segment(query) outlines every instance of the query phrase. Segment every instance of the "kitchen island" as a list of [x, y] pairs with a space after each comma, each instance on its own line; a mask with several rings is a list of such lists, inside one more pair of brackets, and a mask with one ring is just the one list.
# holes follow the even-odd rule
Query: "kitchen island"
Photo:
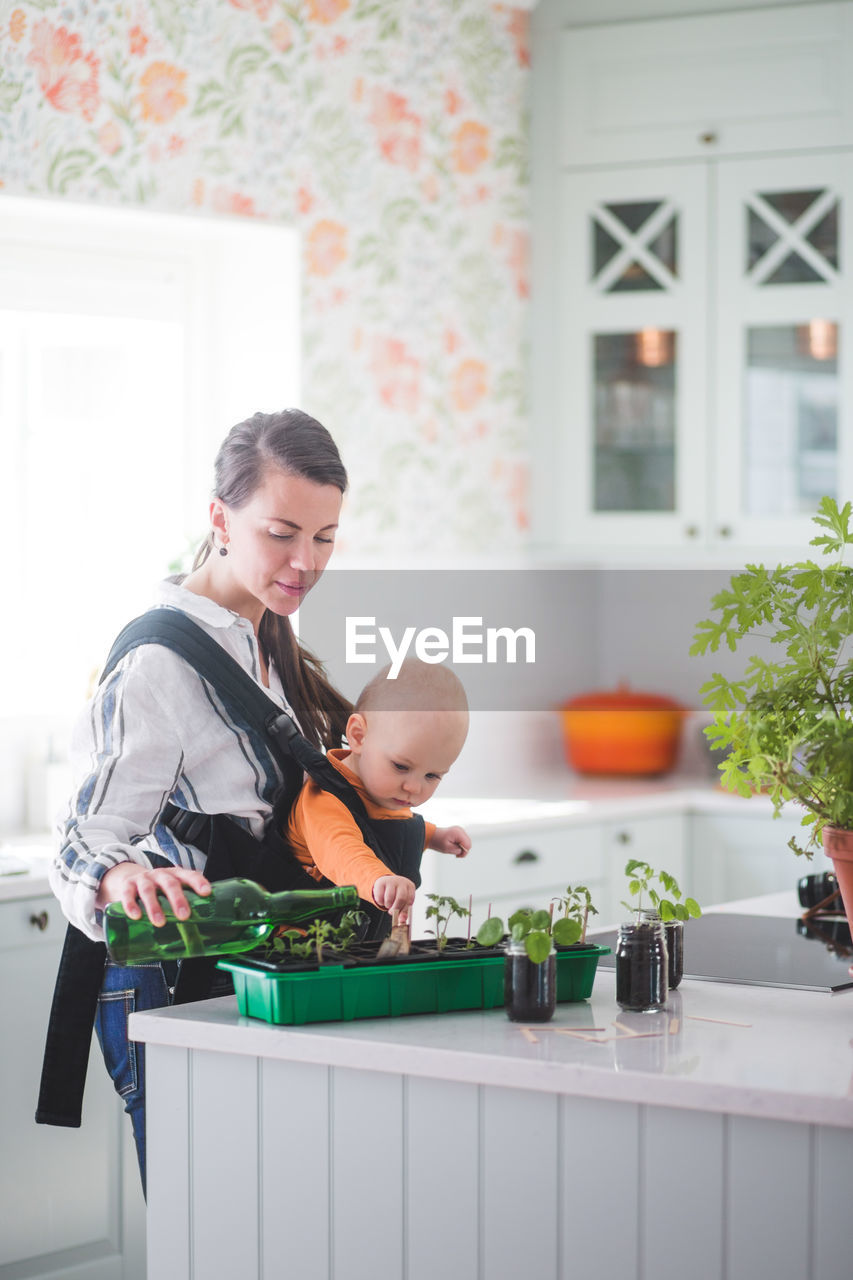
[[[683, 1277], [695, 1279], [849, 1280], [853, 1219], [849, 1204], [853, 1161], [853, 992], [825, 993], [685, 980], [662, 1014], [625, 1015], [614, 1002], [614, 973], [599, 969], [590, 1001], [560, 1005], [552, 1023], [528, 1029], [509, 1022], [502, 1010], [282, 1028], [239, 1016], [234, 998], [132, 1016], [131, 1033], [148, 1044], [149, 1276], [162, 1280], [302, 1276], [317, 1280], [508, 1280], [517, 1276]], [[764, 911], [795, 915], [792, 895], [763, 904]]]

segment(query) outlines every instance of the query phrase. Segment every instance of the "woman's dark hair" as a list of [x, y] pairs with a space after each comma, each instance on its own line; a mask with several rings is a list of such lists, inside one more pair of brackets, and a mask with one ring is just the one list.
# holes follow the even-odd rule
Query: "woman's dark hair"
[[[322, 485], [332, 485], [346, 492], [347, 474], [330, 433], [318, 421], [298, 409], [287, 409], [277, 413], [258, 413], [233, 427], [221, 445], [214, 464], [214, 496], [236, 510], [248, 503], [272, 467]], [[265, 611], [259, 629], [259, 641], [267, 659], [273, 661], [304, 736], [328, 748], [340, 746], [346, 722], [353, 707], [328, 683], [320, 661], [296, 640], [289, 618]], [[197, 552], [193, 569], [203, 563], [211, 553], [214, 537], [210, 534]]]

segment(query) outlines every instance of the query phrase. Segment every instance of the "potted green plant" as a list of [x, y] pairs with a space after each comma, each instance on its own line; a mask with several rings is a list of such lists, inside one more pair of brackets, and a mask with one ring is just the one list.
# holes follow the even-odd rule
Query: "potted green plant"
[[[647, 862], [631, 858], [625, 865], [625, 874], [628, 878], [628, 892], [633, 901], [621, 903], [634, 914], [638, 932], [632, 935], [639, 943], [644, 937], [641, 925], [660, 921], [663, 925], [667, 954], [667, 987], [674, 989], [679, 985], [683, 975], [683, 924], [687, 919], [701, 917], [701, 908], [694, 898], [688, 897], [683, 900], [681, 890], [674, 876], [665, 870], [655, 871]], [[644, 907], [644, 896], [648, 905]], [[654, 887], [656, 881], [659, 889]]]
[[463, 907], [454, 897], [447, 895], [431, 894], [425, 895], [430, 904], [426, 911], [426, 918], [434, 920], [434, 924], [430, 932], [434, 933], [436, 949], [440, 952], [447, 946], [447, 931], [450, 920], [455, 916], [461, 920], [470, 918], [470, 908]]
[[287, 1024], [495, 1007], [501, 1004], [504, 951], [446, 939], [447, 923], [455, 914], [464, 918], [470, 913], [452, 898], [434, 897], [435, 939], [413, 940], [410, 951], [383, 957], [380, 940], [364, 940], [357, 912], [348, 913], [337, 925], [318, 919], [303, 929], [282, 930], [266, 946], [221, 960], [219, 967], [231, 973], [241, 1014]]
[[505, 1002], [510, 1018], [523, 1021], [544, 1020], [553, 1015], [553, 1002], [585, 999], [590, 995], [599, 956], [608, 953], [609, 948], [586, 942], [586, 928], [589, 914], [597, 914], [587, 887], [568, 885], [565, 893], [552, 900], [549, 909], [520, 909], [510, 916], [506, 928], [500, 917], [490, 915], [477, 930], [476, 941], [482, 947], [494, 947], [506, 937]]
[[851, 563], [851, 502], [840, 508], [835, 500], [823, 496], [813, 521], [820, 531], [809, 543], [830, 559], [820, 565], [810, 558], [770, 569], [754, 564], [731, 576], [730, 585], [711, 599], [713, 617], [698, 623], [691, 654], [715, 653], [724, 642], [733, 652], [749, 636], [768, 637], [780, 650], [775, 662], [752, 654], [741, 680], [731, 680], [716, 672], [700, 692], [715, 718], [705, 731], [713, 746], [730, 749], [720, 768], [723, 786], [746, 796], [763, 790], [771, 797], [775, 817], [789, 800], [803, 808], [802, 826], [810, 829], [807, 841], [789, 840], [794, 853], [810, 858], [820, 843], [833, 862], [848, 921], [853, 925], [853, 567]]

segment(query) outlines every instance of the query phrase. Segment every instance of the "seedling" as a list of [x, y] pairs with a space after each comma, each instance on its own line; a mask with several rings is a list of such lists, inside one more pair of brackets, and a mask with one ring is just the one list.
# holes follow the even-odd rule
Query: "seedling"
[[461, 920], [471, 916], [470, 909], [462, 906], [453, 897], [434, 894], [425, 895], [432, 905], [427, 908], [426, 918], [435, 920], [434, 928], [429, 931], [435, 934], [437, 950], [441, 951], [445, 947], [447, 930], [450, 919], [457, 915]]
[[[591, 902], [589, 892], [584, 885], [573, 888], [568, 886], [565, 895], [553, 901], [550, 910], [540, 909], [535, 910], [523, 909], [517, 911], [509, 918], [507, 929], [499, 917], [490, 917], [481, 925], [476, 936], [479, 945], [489, 947], [496, 945], [507, 931], [514, 941], [523, 940], [528, 957], [536, 963], [541, 963], [550, 955], [552, 941], [558, 945], [571, 945], [584, 938], [588, 913], [597, 913]], [[564, 914], [557, 919], [553, 919], [554, 901], [563, 908]]]
[[[580, 885], [573, 887], [568, 885], [564, 895], [554, 900], [563, 911], [563, 919], [568, 920], [577, 925], [577, 936], [571, 940], [585, 942], [589, 914], [598, 914], [597, 908], [592, 905], [590, 892], [586, 886]], [[555, 939], [562, 944], [562, 937]], [[560, 931], [565, 934], [567, 930]]]
[[328, 948], [345, 952], [358, 937], [365, 918], [364, 913], [357, 909], [346, 911], [337, 925], [328, 920], [316, 919], [303, 930], [293, 928], [277, 931], [268, 944], [268, 959], [288, 955], [309, 960], [314, 954], [318, 964], [322, 964], [324, 949]]
[[[663, 921], [684, 920], [701, 916], [701, 909], [695, 899], [689, 897], [681, 902], [681, 891], [675, 878], [669, 872], [653, 870], [649, 864], [641, 860], [631, 858], [625, 866], [625, 873], [629, 878], [628, 893], [636, 902], [622, 901], [622, 905], [636, 914], [638, 924], [644, 906], [643, 899], [644, 893], [651, 907], [658, 911]], [[671, 897], [664, 897], [651, 885], [655, 881]]]

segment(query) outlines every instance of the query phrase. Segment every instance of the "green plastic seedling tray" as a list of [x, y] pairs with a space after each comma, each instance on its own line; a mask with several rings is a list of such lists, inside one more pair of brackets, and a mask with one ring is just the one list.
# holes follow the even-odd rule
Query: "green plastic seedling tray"
[[[218, 967], [231, 973], [240, 1014], [281, 1025], [300, 1025], [311, 1022], [336, 1021], [493, 1008], [503, 1006], [503, 957], [467, 958], [434, 960], [424, 962], [353, 967], [330, 964], [313, 971], [291, 972], [260, 969], [235, 957], [218, 961]], [[557, 1002], [586, 1000], [591, 993], [599, 956], [609, 953], [609, 948], [597, 945], [557, 954]]]

